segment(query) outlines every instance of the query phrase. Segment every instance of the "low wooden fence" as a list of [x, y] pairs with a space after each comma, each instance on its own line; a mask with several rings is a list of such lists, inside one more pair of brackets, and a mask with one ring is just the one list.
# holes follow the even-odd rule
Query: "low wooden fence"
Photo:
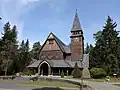
[[0, 76], [0, 80], [6, 80], [10, 79], [12, 80], [17, 77], [15, 76]]

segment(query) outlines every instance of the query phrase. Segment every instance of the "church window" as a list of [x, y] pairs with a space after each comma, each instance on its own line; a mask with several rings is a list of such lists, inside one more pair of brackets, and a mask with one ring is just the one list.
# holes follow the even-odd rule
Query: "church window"
[[49, 40], [49, 44], [54, 44], [54, 40]]

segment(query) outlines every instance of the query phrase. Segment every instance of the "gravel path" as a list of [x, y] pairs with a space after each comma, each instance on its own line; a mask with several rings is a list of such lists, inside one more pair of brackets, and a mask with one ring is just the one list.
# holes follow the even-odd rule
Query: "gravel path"
[[118, 86], [114, 86], [116, 85], [109, 84], [105, 82], [97, 82], [85, 81], [86, 84], [96, 89], [97, 90], [120, 90], [120, 87]]
[[[103, 82], [96, 82], [88, 81], [84, 81], [84, 83], [93, 88], [96, 90], [120, 90], [120, 87], [118, 86], [113, 85], [109, 83]], [[81, 81], [77, 79], [66, 79], [69, 80], [79, 82]]]

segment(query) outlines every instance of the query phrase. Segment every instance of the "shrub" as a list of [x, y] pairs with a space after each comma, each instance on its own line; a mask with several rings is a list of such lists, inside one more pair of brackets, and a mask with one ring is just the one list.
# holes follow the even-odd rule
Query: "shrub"
[[64, 72], [61, 73], [61, 78], [64, 78]]
[[90, 69], [90, 74], [91, 74], [93, 78], [102, 78], [106, 76], [107, 75], [106, 71], [102, 68], [94, 68]]
[[106, 76], [107, 79], [111, 79], [111, 77], [110, 76]]
[[33, 73], [34, 72], [28, 69], [24, 69], [23, 71], [23, 75], [32, 75]]
[[77, 63], [75, 63], [75, 66], [72, 72], [73, 79], [74, 78], [80, 78], [82, 76], [82, 72], [81, 71], [78, 67]]
[[36, 74], [36, 70], [33, 70], [33, 74], [35, 75]]
[[106, 76], [106, 81], [110, 81], [111, 77], [110, 76]]
[[82, 77], [86, 79], [89, 79], [90, 77], [90, 73], [88, 68], [84, 68], [82, 72]]

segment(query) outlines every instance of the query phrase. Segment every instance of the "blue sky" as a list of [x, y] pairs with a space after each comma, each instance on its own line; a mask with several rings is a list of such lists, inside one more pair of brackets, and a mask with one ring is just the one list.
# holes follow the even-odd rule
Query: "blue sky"
[[118, 25], [117, 29], [120, 30], [120, 1], [118, 0], [0, 0], [0, 16], [3, 18], [1, 22], [0, 20], [0, 32], [2, 32], [2, 28], [5, 22], [6, 23], [8, 21], [13, 25], [17, 25], [18, 31], [18, 38], [20, 41], [24, 39], [25, 41], [27, 38], [31, 41], [30, 42], [31, 47], [33, 43], [39, 40], [42, 45], [50, 32], [52, 32], [61, 39], [64, 43], [69, 44], [70, 42], [70, 38], [69, 38], [72, 25], [75, 13], [76, 8], [77, 10], [82, 28], [84, 33], [85, 41], [85, 45], [87, 41], [89, 44], [93, 44], [94, 43], [93, 34], [95, 33], [102, 28], [105, 22], [108, 15], [110, 15], [114, 21], [116, 21]]

